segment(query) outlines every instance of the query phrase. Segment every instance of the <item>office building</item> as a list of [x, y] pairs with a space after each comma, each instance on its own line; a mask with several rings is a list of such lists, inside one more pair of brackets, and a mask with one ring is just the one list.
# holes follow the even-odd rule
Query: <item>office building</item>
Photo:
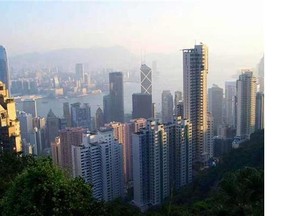
[[96, 130], [99, 130], [101, 126], [102, 128], [104, 125], [104, 114], [101, 108], [99, 107], [96, 111], [96, 116], [95, 120]]
[[201, 43], [200, 45], [195, 45], [195, 47], [191, 49], [183, 49], [183, 86], [184, 114], [184, 119], [189, 119], [192, 124], [192, 142], [195, 147], [193, 162], [202, 164], [205, 163], [206, 148], [205, 138], [207, 129], [207, 86], [208, 64], [208, 50], [207, 46]]
[[37, 109], [36, 100], [32, 99], [27, 99], [23, 101], [23, 110], [24, 112], [32, 114], [32, 117], [37, 117]]
[[206, 149], [207, 155], [207, 159], [209, 159], [213, 157], [214, 153], [214, 145], [213, 141], [214, 135], [214, 118], [212, 114], [213, 113], [208, 112], [207, 115], [207, 132], [206, 136], [207, 150]]
[[59, 135], [60, 124], [59, 119], [53, 112], [50, 108], [50, 110], [48, 114], [47, 113], [46, 124], [46, 133], [47, 143], [45, 143], [45, 148], [50, 148], [52, 142], [54, 142], [56, 137]]
[[75, 69], [76, 79], [78, 82], [79, 80], [81, 84], [84, 80], [84, 65], [81, 63], [79, 63], [75, 65]]
[[82, 127], [87, 129], [91, 129], [91, 109], [89, 104], [87, 103], [85, 103], [81, 105], [82, 104], [78, 102], [76, 103], [71, 104], [71, 119], [72, 127]]
[[10, 84], [9, 79], [8, 67], [7, 56], [6, 51], [4, 47], [0, 45], [0, 83], [1, 81], [4, 85], [5, 84], [7, 90], [9, 91]]
[[183, 101], [182, 92], [180, 91], [175, 91], [174, 102], [174, 114], [176, 114], [177, 105], [181, 102], [179, 101]]
[[214, 121], [214, 128], [213, 130], [214, 136], [217, 136], [218, 131], [218, 127], [222, 125], [223, 123], [223, 89], [218, 86], [214, 84], [213, 83], [213, 87], [209, 88], [208, 91], [208, 111], [212, 114]]
[[152, 95], [152, 72], [151, 68], [146, 65], [147, 64], [142, 64], [140, 69], [141, 85], [141, 93], [144, 94], [148, 94]]
[[71, 118], [70, 109], [69, 102], [65, 102], [64, 104], [63, 102], [63, 116], [66, 120], [67, 124], [67, 127], [71, 127], [72, 125]]
[[122, 197], [124, 193], [123, 160], [122, 155], [122, 145], [118, 141], [114, 139], [113, 134], [113, 130], [108, 128], [101, 128], [96, 135], [91, 134], [87, 134], [83, 135], [83, 141], [81, 145], [72, 145], [72, 152], [73, 176], [75, 177], [80, 176], [88, 183], [92, 185], [92, 190], [94, 198], [99, 200], [110, 201], [117, 198]]
[[162, 93], [162, 122], [165, 123], [173, 122], [173, 97], [170, 91], [168, 90], [164, 90]]
[[133, 176], [134, 196], [133, 203], [137, 206], [142, 210], [146, 209], [148, 206], [161, 204], [165, 198], [169, 196], [170, 191], [169, 184], [169, 155], [167, 138], [167, 134], [164, 129], [164, 125], [160, 124], [156, 121], [152, 119], [147, 120], [146, 128], [141, 129], [140, 132], [136, 133], [132, 135], [133, 164]]
[[236, 87], [237, 91], [236, 93], [237, 101], [237, 122], [236, 135], [242, 139], [249, 138], [250, 138], [250, 134], [254, 132], [255, 130], [255, 123], [256, 101], [256, 77], [253, 76], [253, 72], [251, 71], [242, 71], [242, 73], [237, 81]]
[[0, 81], [0, 151], [17, 152], [18, 152], [22, 151], [21, 138], [20, 127], [20, 123], [17, 118], [16, 113], [16, 104], [14, 100], [14, 99], [9, 97], [9, 92], [4, 83]]
[[256, 124], [255, 129], [258, 130], [264, 129], [264, 93], [260, 92], [257, 92], [256, 97]]
[[183, 101], [179, 101], [177, 105], [176, 106], [175, 115], [177, 116], [181, 116], [179, 117], [184, 118], [184, 108]]
[[133, 119], [140, 118], [144, 118], [146, 119], [151, 118], [153, 117], [152, 108], [152, 95], [148, 94], [138, 93], [134, 93], [132, 96], [132, 117]]
[[22, 111], [18, 112], [17, 113], [17, 117], [20, 123], [21, 135], [22, 140], [27, 140], [25, 141], [29, 142], [29, 135], [33, 130], [33, 119], [31, 114], [30, 113], [26, 113]]
[[226, 81], [225, 84], [225, 121], [226, 125], [236, 128], [236, 81]]
[[122, 72], [111, 72], [113, 73], [109, 73], [109, 96], [107, 96], [103, 97], [104, 109], [104, 118], [106, 123], [109, 122], [113, 121], [120, 122], [124, 122], [124, 98], [123, 81], [123, 77]]

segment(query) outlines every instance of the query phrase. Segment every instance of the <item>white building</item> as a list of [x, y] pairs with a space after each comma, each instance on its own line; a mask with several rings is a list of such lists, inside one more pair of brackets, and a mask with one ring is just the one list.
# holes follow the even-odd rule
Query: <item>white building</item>
[[147, 120], [146, 128], [139, 130], [141, 131], [132, 135], [133, 166], [133, 175], [134, 197], [133, 203], [142, 209], [140, 210], [145, 210], [148, 206], [161, 204], [165, 198], [169, 196], [170, 189], [169, 186], [169, 152], [167, 140], [167, 134], [164, 129], [164, 125], [159, 123], [152, 119]]
[[74, 177], [79, 176], [83, 177], [87, 183], [92, 184], [93, 196], [97, 199], [106, 201], [110, 201], [118, 197], [123, 196], [124, 190], [123, 160], [123, 152], [122, 145], [118, 141], [114, 139], [113, 133], [113, 129], [109, 128], [101, 128], [97, 134], [83, 134], [83, 143], [79, 146], [72, 146], [72, 153], [73, 175]]

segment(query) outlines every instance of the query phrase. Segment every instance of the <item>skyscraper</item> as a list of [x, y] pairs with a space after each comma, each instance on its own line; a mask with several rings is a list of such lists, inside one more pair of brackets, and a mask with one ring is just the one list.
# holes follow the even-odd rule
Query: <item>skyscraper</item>
[[67, 172], [72, 175], [72, 149], [72, 145], [77, 146], [78, 146], [83, 143], [82, 142], [82, 134], [86, 131], [82, 128], [80, 127], [77, 127], [73, 128], [67, 128], [60, 131], [59, 132], [59, 138], [57, 137], [54, 144], [50, 146], [56, 148], [53, 145], [58, 142], [58, 153], [51, 156], [56, 157], [60, 157], [58, 158], [53, 158], [54, 163], [55, 162], [59, 161], [59, 163], [56, 163], [57, 165]]
[[169, 184], [169, 155], [167, 139], [167, 134], [164, 129], [164, 125], [159, 123], [153, 119], [149, 119], [147, 122], [146, 128], [139, 130], [141, 131], [132, 135], [133, 164], [133, 175], [134, 197], [133, 202], [139, 207], [143, 210], [147, 208], [147, 206], [161, 204], [165, 198], [169, 196], [170, 191]]
[[260, 92], [257, 92], [256, 97], [256, 124], [255, 128], [256, 130], [260, 130], [264, 128], [264, 93]]
[[51, 109], [47, 115], [46, 122], [46, 132], [47, 142], [45, 146], [45, 148], [50, 148], [51, 143], [55, 141], [55, 139], [58, 135], [59, 134], [60, 124], [58, 116], [57, 118], [56, 116]]
[[75, 66], [76, 80], [80, 81], [81, 82], [85, 81], [84, 80], [84, 65], [81, 63], [77, 63]]
[[28, 143], [29, 141], [29, 135], [33, 130], [33, 119], [31, 114], [30, 113], [26, 113], [22, 111], [18, 112], [17, 113], [17, 117], [20, 123], [21, 135], [22, 140], [24, 140], [25, 139]]
[[37, 117], [37, 111], [36, 100], [34, 99], [27, 99], [23, 101], [23, 110], [24, 112], [32, 114], [33, 117]]
[[179, 101], [179, 102], [176, 107], [175, 113], [176, 117], [179, 116], [182, 118], [184, 118], [184, 110], [183, 101]]
[[148, 94], [138, 93], [136, 93], [132, 95], [132, 118], [134, 119], [139, 118], [143, 118], [147, 119], [153, 117], [152, 108], [152, 95]]
[[207, 132], [206, 136], [207, 154], [208, 159], [213, 157], [214, 155], [214, 139], [213, 141], [214, 133], [214, 118], [212, 114], [213, 113], [208, 112], [207, 115]]
[[152, 92], [152, 72], [151, 68], [146, 65], [147, 64], [142, 64], [140, 69], [141, 73], [140, 75], [141, 77], [141, 93], [146, 94], [150, 94], [151, 96]]
[[264, 93], [264, 56], [263, 56], [260, 61], [258, 65], [258, 82], [260, 86], [259, 91], [263, 93]]
[[249, 71], [243, 71], [241, 75], [240, 75], [236, 85], [237, 92], [236, 97], [237, 95], [237, 122], [236, 135], [242, 138], [249, 138], [251, 133], [255, 132], [255, 123], [256, 101], [256, 77], [253, 76], [253, 72], [248, 70]]
[[168, 90], [164, 90], [162, 93], [162, 122], [165, 123], [173, 122], [173, 97], [170, 91]]
[[9, 92], [4, 83], [0, 81], [0, 151], [18, 152], [22, 151], [21, 139], [20, 128], [20, 124], [16, 116], [16, 104], [13, 98], [9, 98]]
[[208, 111], [211, 112], [212, 115], [214, 120], [214, 127], [213, 132], [214, 136], [219, 135], [217, 134], [218, 130], [218, 127], [223, 124], [223, 89], [218, 86], [214, 84], [213, 83], [213, 87], [208, 89]]
[[180, 91], [175, 91], [174, 102], [174, 114], [176, 114], [176, 110], [177, 106], [180, 102], [181, 101], [183, 100], [182, 96], [182, 92]]
[[83, 141], [81, 145], [72, 145], [72, 151], [73, 177], [81, 176], [85, 181], [93, 186], [92, 191], [94, 198], [106, 201], [110, 201], [116, 198], [124, 196], [124, 181], [123, 170], [122, 145], [118, 141], [114, 139], [113, 134], [113, 130], [108, 128], [101, 128], [96, 135], [91, 134], [87, 134], [83, 135]]
[[187, 120], [183, 119], [179, 116], [174, 118], [174, 122], [169, 124], [165, 125], [165, 130], [167, 133], [167, 140], [169, 148], [169, 166], [170, 186], [171, 190], [176, 190], [185, 185], [192, 182], [192, 156], [193, 152], [192, 139], [192, 124]]
[[71, 127], [72, 126], [71, 119], [70, 109], [69, 102], [65, 102], [64, 104], [63, 102], [63, 116], [66, 120], [67, 124], [67, 127]]
[[82, 127], [87, 129], [91, 129], [91, 109], [88, 103], [85, 103], [81, 105], [82, 104], [78, 102], [76, 103], [71, 104], [71, 118], [72, 126], [75, 127]]
[[95, 126], [96, 124], [96, 129], [99, 130], [101, 126], [102, 128], [104, 125], [104, 115], [101, 108], [99, 107], [96, 111], [96, 115], [95, 119], [96, 123]]
[[202, 157], [207, 153], [205, 139], [207, 128], [207, 86], [208, 64], [208, 50], [207, 45], [201, 44], [199, 45], [195, 45], [194, 49], [183, 49], [183, 84], [184, 114], [184, 118], [189, 119], [192, 124], [192, 142], [195, 147], [195, 155], [194, 162], [204, 162], [206, 157]]
[[7, 89], [9, 90], [10, 85], [9, 80], [8, 65], [6, 51], [4, 47], [0, 45], [0, 81], [5, 84], [6, 88]]
[[110, 99], [110, 106], [111, 104], [110, 111], [110, 121], [124, 122], [124, 99], [123, 80], [123, 76], [122, 72], [111, 72], [113, 73], [109, 73], [109, 85], [110, 95], [109, 93]]
[[236, 111], [235, 107], [236, 101], [236, 81], [226, 81], [225, 84], [225, 123], [229, 126], [236, 128], [236, 120], [235, 122], [236, 115]]

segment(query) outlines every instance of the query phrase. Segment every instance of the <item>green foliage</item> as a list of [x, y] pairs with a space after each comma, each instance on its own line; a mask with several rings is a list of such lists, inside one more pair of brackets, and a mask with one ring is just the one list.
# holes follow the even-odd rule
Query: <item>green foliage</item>
[[15, 215], [92, 215], [92, 213], [99, 215], [105, 215], [105, 210], [102, 203], [99, 203], [93, 200], [90, 186], [81, 179], [80, 178], [72, 179], [65, 177], [62, 171], [53, 165], [51, 159], [39, 159], [33, 166], [29, 166], [19, 175], [15, 179], [7, 191], [2, 201], [2, 215], [7, 215], [11, 216]]
[[30, 155], [28, 156], [22, 156], [21, 153], [13, 153], [1, 152], [0, 155], [0, 199], [2, 198], [5, 192], [9, 187], [11, 183], [19, 173], [21, 173], [27, 166], [32, 165], [36, 162], [35, 161], [34, 157]]
[[125, 202], [119, 198], [111, 202], [106, 203], [105, 206], [107, 210], [108, 215], [119, 216], [125, 215], [126, 216], [138, 216], [142, 215], [137, 207], [133, 206], [126, 202]]

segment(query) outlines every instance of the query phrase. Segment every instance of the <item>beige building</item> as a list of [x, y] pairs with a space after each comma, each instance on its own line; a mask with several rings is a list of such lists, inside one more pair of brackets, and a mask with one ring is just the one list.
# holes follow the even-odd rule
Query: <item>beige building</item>
[[236, 88], [237, 106], [236, 104], [237, 119], [236, 126], [237, 124], [236, 131], [236, 135], [242, 139], [243, 138], [249, 138], [251, 133], [255, 132], [255, 126], [256, 98], [256, 89], [257, 87], [256, 82], [256, 78], [257, 77], [253, 76], [253, 72], [249, 70], [244, 70], [246, 71], [242, 71], [242, 73], [237, 81]]
[[193, 150], [193, 162], [199, 162], [200, 164], [204, 162], [207, 154], [206, 138], [207, 128], [207, 114], [208, 110], [207, 105], [207, 86], [208, 64], [208, 47], [201, 43], [200, 45], [196, 45], [191, 49], [183, 49], [183, 88], [184, 110], [184, 118], [189, 119], [192, 124], [192, 130], [193, 138], [192, 136]]
[[54, 142], [51, 145], [53, 162], [66, 171], [70, 174], [72, 174], [72, 150], [71, 145], [77, 146], [81, 144], [82, 143], [82, 139], [83, 133], [86, 131], [82, 128], [77, 127], [79, 128], [68, 128], [64, 129], [59, 132], [59, 137], [56, 137]]
[[7, 151], [11, 151], [18, 152], [22, 151], [21, 137], [20, 130], [20, 123], [16, 115], [16, 104], [13, 98], [11, 98], [10, 99], [8, 90], [3, 82], [0, 81], [0, 151], [4, 150]]

